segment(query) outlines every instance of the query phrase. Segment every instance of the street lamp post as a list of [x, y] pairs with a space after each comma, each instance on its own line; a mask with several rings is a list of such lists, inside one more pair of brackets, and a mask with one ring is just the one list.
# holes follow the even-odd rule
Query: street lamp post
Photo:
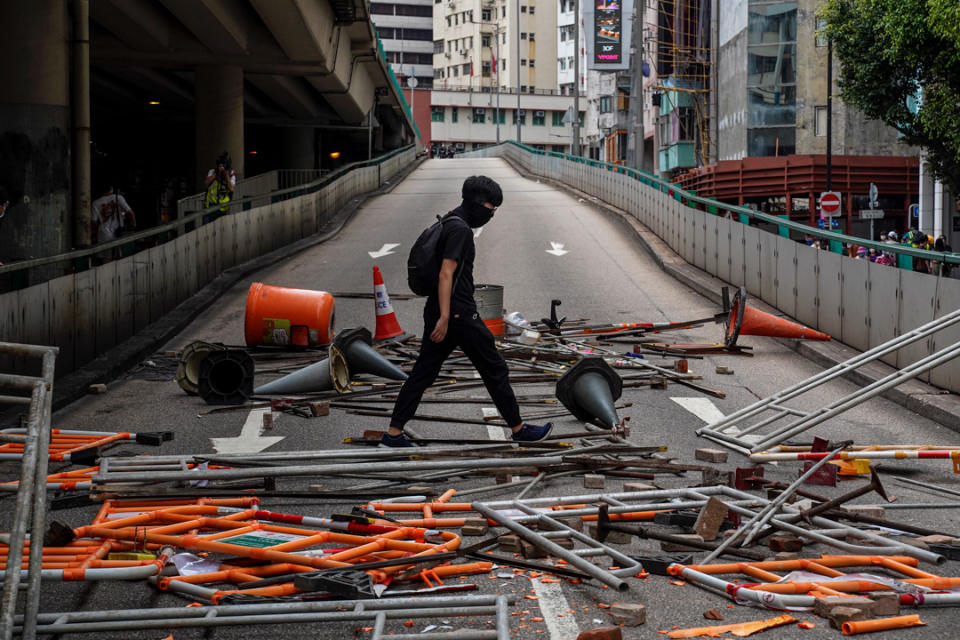
[[521, 143], [520, 94], [521, 94], [520, 87], [520, 11], [520, 0], [515, 0], [515, 7], [516, 25], [515, 29], [516, 33], [517, 52], [516, 59], [516, 79], [517, 101], [517, 144]]
[[579, 0], [574, 0], [574, 45], [575, 49], [574, 64], [574, 98], [573, 103], [572, 126], [573, 139], [572, 144], [572, 155], [577, 156], [581, 156], [580, 140], [579, 104], [580, 90], [580, 33]]

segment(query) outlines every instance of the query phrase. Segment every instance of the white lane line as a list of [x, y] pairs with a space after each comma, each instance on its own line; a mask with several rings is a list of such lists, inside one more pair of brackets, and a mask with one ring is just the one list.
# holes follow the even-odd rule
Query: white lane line
[[[537, 602], [542, 614], [549, 637], [553, 640], [575, 640], [579, 634], [580, 630], [573, 613], [569, 613], [570, 606], [562, 590], [562, 583], [544, 583], [537, 578], [531, 581], [538, 598]], [[558, 617], [561, 613], [565, 617]]]
[[[537, 603], [541, 611], [550, 640], [575, 640], [580, 631], [575, 619], [575, 615], [568, 612], [570, 606], [562, 590], [562, 583], [544, 583], [539, 579], [532, 579], [531, 581], [535, 594], [538, 598]], [[507, 440], [506, 432], [503, 427], [492, 425], [486, 425], [489, 438], [495, 441]], [[484, 417], [498, 414], [495, 408], [485, 407], [481, 410]], [[565, 617], [557, 617], [561, 613]]]

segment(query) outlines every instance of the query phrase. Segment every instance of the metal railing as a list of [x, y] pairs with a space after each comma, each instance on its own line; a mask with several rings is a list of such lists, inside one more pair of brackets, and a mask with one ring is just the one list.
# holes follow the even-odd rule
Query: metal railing
[[[43, 533], [46, 529], [46, 485], [55, 361], [58, 349], [54, 347], [7, 343], [0, 343], [0, 356], [13, 359], [24, 358], [41, 358], [41, 372], [39, 376], [0, 374], [0, 388], [24, 392], [29, 391], [30, 395], [18, 395], [0, 396], [0, 405], [15, 404], [27, 404], [26, 435], [12, 528], [7, 541], [7, 568], [0, 605], [0, 640], [12, 639], [21, 579], [26, 576], [27, 588], [21, 637], [31, 640], [36, 637], [36, 620], [39, 609], [43, 543]], [[28, 522], [31, 535], [26, 571], [18, 570], [26, 545]]]

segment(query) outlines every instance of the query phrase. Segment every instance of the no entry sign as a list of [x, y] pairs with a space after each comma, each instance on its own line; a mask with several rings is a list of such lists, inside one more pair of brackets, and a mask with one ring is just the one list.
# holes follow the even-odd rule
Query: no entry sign
[[841, 195], [839, 192], [830, 191], [820, 193], [820, 211], [821, 217], [833, 217], [841, 215]]

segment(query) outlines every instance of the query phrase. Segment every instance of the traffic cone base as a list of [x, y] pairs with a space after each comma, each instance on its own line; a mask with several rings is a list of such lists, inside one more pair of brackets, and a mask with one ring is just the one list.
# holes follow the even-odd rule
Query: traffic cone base
[[728, 348], [735, 345], [739, 335], [752, 335], [798, 339], [821, 340], [830, 340], [831, 336], [783, 318], [747, 306], [747, 294], [745, 288], [741, 287], [735, 297], [726, 322], [725, 344]]
[[404, 333], [398, 322], [380, 271], [378, 266], [374, 265], [373, 269], [374, 283], [374, 293], [376, 317], [376, 328], [374, 339], [378, 341], [402, 336]]

